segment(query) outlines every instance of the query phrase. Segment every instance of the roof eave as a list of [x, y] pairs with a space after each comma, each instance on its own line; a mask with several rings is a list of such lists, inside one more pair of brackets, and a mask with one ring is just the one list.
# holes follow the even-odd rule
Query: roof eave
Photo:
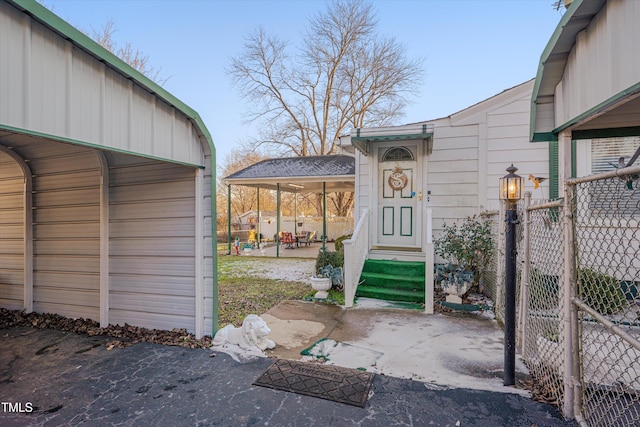
[[[606, 2], [606, 0], [574, 0], [561, 19], [541, 55], [531, 99], [530, 128], [530, 141], [540, 141], [542, 135], [552, 132], [554, 125], [547, 129], [538, 129], [536, 121], [537, 105], [555, 103], [555, 88], [562, 79], [564, 70], [569, 54], [575, 43], [577, 34], [588, 26], [593, 18]], [[593, 13], [583, 13], [589, 9], [596, 11]]]

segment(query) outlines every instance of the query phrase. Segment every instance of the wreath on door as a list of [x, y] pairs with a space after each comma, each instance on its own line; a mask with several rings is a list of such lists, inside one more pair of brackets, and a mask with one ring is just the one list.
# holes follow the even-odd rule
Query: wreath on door
[[396, 166], [392, 171], [388, 179], [388, 183], [391, 188], [395, 191], [400, 191], [404, 189], [407, 185], [408, 181], [407, 177], [400, 166]]

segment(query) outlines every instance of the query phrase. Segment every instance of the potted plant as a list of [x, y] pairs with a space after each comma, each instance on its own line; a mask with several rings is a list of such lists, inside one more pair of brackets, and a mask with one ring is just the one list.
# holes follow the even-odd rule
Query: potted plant
[[320, 287], [326, 287], [325, 293], [332, 288], [342, 292], [344, 285], [344, 274], [343, 270], [344, 256], [341, 251], [334, 251], [320, 250], [316, 259], [315, 273], [311, 280], [313, 289], [317, 291], [316, 298], [326, 298], [326, 296], [317, 296], [321, 292]]
[[474, 216], [466, 219], [462, 224], [450, 226], [444, 224], [443, 235], [434, 241], [435, 253], [447, 261], [436, 268], [436, 279], [444, 291], [456, 297], [454, 302], [459, 302], [479, 284], [479, 280], [490, 264], [494, 250], [494, 243], [492, 237], [491, 225], [488, 221], [479, 219]]

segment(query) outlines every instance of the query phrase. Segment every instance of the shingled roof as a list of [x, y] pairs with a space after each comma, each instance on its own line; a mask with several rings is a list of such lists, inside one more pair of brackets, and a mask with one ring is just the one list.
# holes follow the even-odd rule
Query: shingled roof
[[355, 157], [347, 155], [325, 155], [323, 156], [313, 156], [267, 159], [227, 176], [223, 180], [229, 184], [250, 186], [262, 188], [275, 189], [279, 183], [282, 191], [295, 192], [314, 192], [322, 189], [322, 182], [326, 183], [327, 191], [353, 191], [355, 179]]

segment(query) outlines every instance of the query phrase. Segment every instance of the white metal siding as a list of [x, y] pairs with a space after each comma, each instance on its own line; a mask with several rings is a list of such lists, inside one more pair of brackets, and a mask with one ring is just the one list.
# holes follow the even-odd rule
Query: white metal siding
[[122, 150], [180, 163], [204, 166], [204, 157], [200, 139], [189, 119], [182, 114], [177, 114], [174, 108], [120, 74], [113, 71], [93, 57], [5, 2], [0, 2], [0, 61], [4, 78], [0, 82], [0, 123], [17, 128], [33, 130], [58, 137], [109, 148]]
[[[562, 106], [556, 102], [557, 123], [562, 124], [637, 83], [640, 75], [640, 55], [638, 55], [638, 42], [640, 38], [640, 1], [609, 1], [584, 31], [578, 35], [575, 45], [569, 56], [562, 82], [558, 86], [560, 93], [556, 93], [556, 99], [563, 99]], [[624, 123], [610, 125], [611, 127], [624, 126]]]
[[110, 272], [109, 315], [110, 323], [142, 325], [149, 328], [168, 329], [180, 327], [193, 331], [195, 327], [195, 265], [195, 202], [194, 169], [155, 161], [139, 159], [136, 163], [119, 155], [108, 155], [110, 167]]
[[[100, 166], [93, 150], [71, 145], [39, 141], [19, 148], [21, 155], [28, 160], [33, 174], [33, 263], [34, 269], [33, 306], [35, 312], [52, 312], [66, 316], [99, 319], [99, 301], [100, 205], [99, 198]], [[42, 142], [48, 147], [42, 150]]]
[[538, 189], [534, 189], [534, 183], [528, 179], [529, 174], [539, 177], [549, 178], [549, 172], [548, 143], [530, 143], [528, 139], [531, 101], [531, 92], [528, 92], [507, 105], [487, 113], [486, 182], [486, 199], [484, 203], [486, 210], [499, 210], [498, 184], [500, 178], [507, 174], [506, 168], [512, 164], [519, 169], [517, 173], [525, 179], [525, 189], [532, 192], [532, 200], [549, 199], [549, 180], [544, 181]]
[[22, 170], [16, 162], [6, 154], [0, 151], [0, 307], [11, 309], [23, 309], [24, 271], [24, 242], [23, 238], [24, 230], [24, 178]]
[[533, 191], [533, 183], [527, 179], [529, 174], [548, 178], [548, 147], [546, 143], [529, 143], [530, 100], [533, 86], [533, 80], [497, 95], [455, 115], [435, 122], [434, 147], [433, 154], [427, 158], [429, 163], [427, 185], [431, 193], [429, 207], [433, 208], [434, 232], [436, 238], [444, 223], [450, 224], [483, 211], [499, 209], [498, 188], [499, 178], [506, 174], [506, 168], [512, 163], [519, 168], [518, 173], [525, 178], [525, 187], [533, 192], [533, 199], [548, 198], [548, 181], [544, 182], [538, 190]]
[[215, 174], [211, 167], [212, 153], [205, 153], [205, 164], [207, 165], [204, 171], [204, 186], [203, 191], [205, 196], [203, 202], [203, 233], [204, 247], [202, 263], [203, 275], [202, 284], [203, 288], [204, 320], [204, 334], [212, 335], [213, 331], [213, 306], [218, 304], [218, 295], [213, 295], [214, 282], [217, 282], [217, 273], [216, 269], [217, 259], [217, 253], [213, 253], [214, 248], [213, 241], [213, 229], [212, 220], [215, 216], [215, 212], [212, 211], [211, 187], [215, 185]]
[[444, 223], [450, 224], [455, 221], [477, 213], [478, 209], [478, 125], [451, 126], [449, 119], [444, 119], [435, 123], [433, 153], [428, 157], [427, 190], [432, 193], [424, 196], [430, 198], [427, 207], [433, 209], [433, 233], [437, 237]]

